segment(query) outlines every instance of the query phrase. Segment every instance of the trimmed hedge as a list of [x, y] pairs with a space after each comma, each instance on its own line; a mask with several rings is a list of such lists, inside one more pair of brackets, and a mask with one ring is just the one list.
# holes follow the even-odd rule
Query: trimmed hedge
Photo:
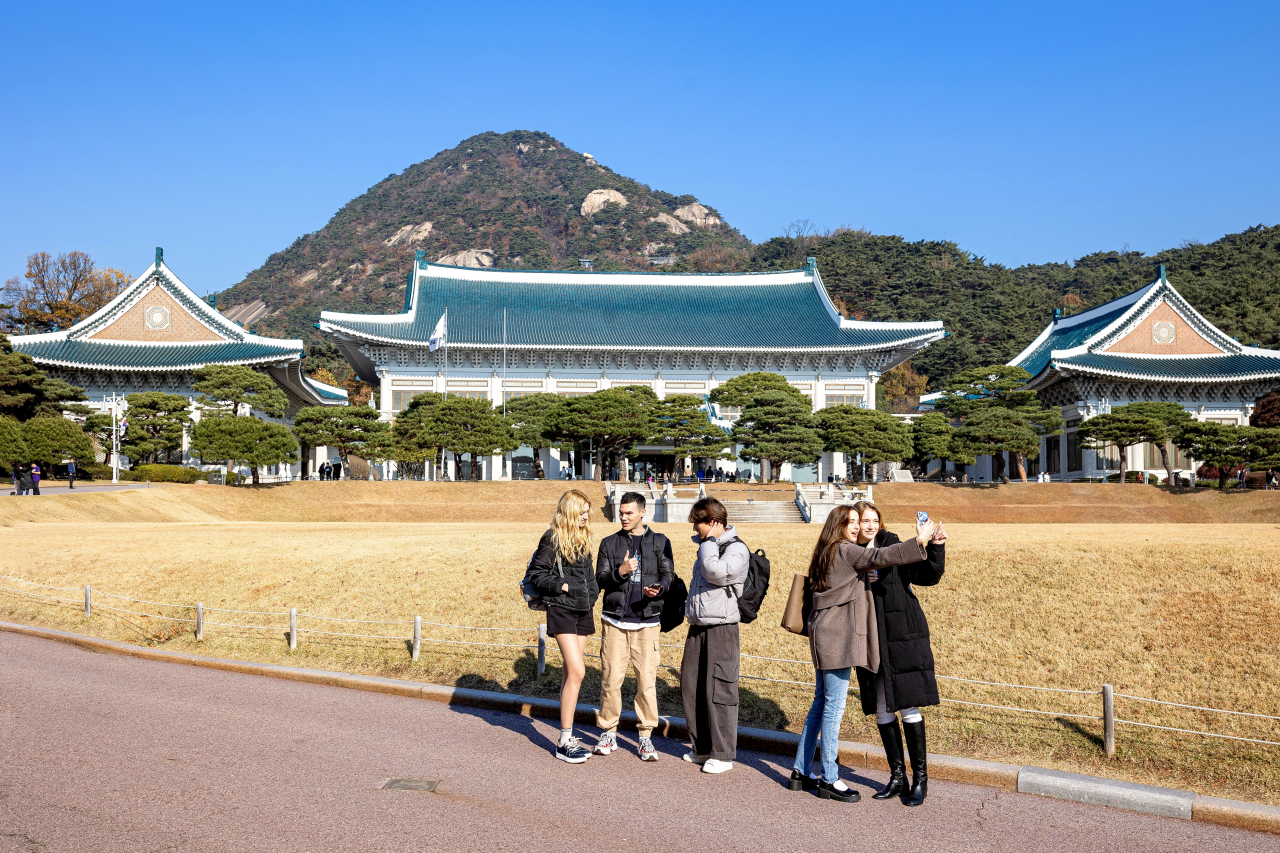
[[137, 482], [147, 481], [154, 482], [166, 482], [190, 484], [207, 478], [206, 472], [193, 468], [175, 465], [157, 464], [143, 464], [135, 467], [127, 471], [121, 470], [119, 479]]

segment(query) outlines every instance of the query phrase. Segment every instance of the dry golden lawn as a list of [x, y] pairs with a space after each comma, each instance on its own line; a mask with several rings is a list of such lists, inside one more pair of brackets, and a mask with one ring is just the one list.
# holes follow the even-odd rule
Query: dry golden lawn
[[[0, 501], [0, 525], [31, 523], [245, 521], [276, 522], [485, 522], [493, 520], [546, 523], [560, 495], [569, 487], [579, 488], [594, 500], [603, 501], [604, 485], [589, 481], [450, 483], [341, 481], [294, 483], [253, 487], [162, 485], [115, 492], [43, 495], [37, 500]], [[1209, 489], [1171, 491], [1137, 484], [1012, 484], [995, 486], [885, 483], [874, 486], [876, 502], [890, 519], [912, 519], [916, 509], [929, 510], [935, 517], [969, 523], [1237, 523], [1280, 522], [1280, 491], [1222, 492]], [[724, 500], [791, 501], [795, 489], [789, 485], [713, 484], [707, 492]], [[679, 486], [682, 495], [692, 495], [697, 487]]]
[[[185, 623], [106, 611], [103, 605], [183, 615], [108, 599], [103, 593], [224, 608], [281, 611], [360, 619], [398, 619], [526, 629], [519, 632], [477, 632], [424, 627], [424, 638], [511, 643], [532, 642], [540, 615], [525, 609], [515, 586], [544, 523], [520, 520], [529, 501], [504, 493], [481, 509], [457, 501], [459, 516], [492, 518], [492, 523], [245, 522], [165, 523], [14, 523], [12, 502], [4, 503], [3, 573], [58, 586], [94, 585], [97, 610], [85, 621], [78, 604], [54, 605], [0, 592], [0, 618], [192, 652], [550, 696], [558, 690], [558, 657], [549, 653], [547, 675], [536, 677], [533, 653], [522, 649], [424, 643], [420, 662], [411, 663], [406, 647], [410, 626], [335, 625], [303, 617], [298, 651], [287, 651], [285, 615], [259, 619], [260, 631], [209, 625], [200, 644]], [[949, 570], [939, 586], [918, 591], [931, 624], [940, 675], [1092, 690], [1109, 681], [1117, 691], [1198, 705], [1280, 715], [1280, 633], [1274, 563], [1277, 525], [1070, 524], [1014, 525], [950, 523]], [[1280, 805], [1280, 748], [1118, 725], [1116, 761], [1101, 757], [1101, 722], [1020, 714], [946, 703], [926, 710], [934, 752], [1065, 769]], [[806, 641], [777, 628], [791, 574], [804, 568], [817, 529], [806, 525], [753, 525], [740, 530], [748, 545], [765, 548], [773, 560], [774, 585], [760, 620], [742, 630], [744, 653], [806, 661], [797, 665], [744, 660], [743, 675], [811, 682]], [[1117, 714], [1125, 719], [1280, 741], [1280, 722], [1171, 710], [1118, 698]], [[807, 709], [810, 688], [743, 678], [743, 724], [798, 730]], [[1099, 716], [1101, 697], [1048, 694], [941, 681], [944, 698]], [[679, 569], [686, 578], [695, 553], [685, 525], [656, 525], [673, 538]], [[851, 739], [875, 743], [875, 727], [851, 699], [843, 734]], [[662, 712], [682, 715], [675, 673], [660, 675]], [[309, 629], [395, 634], [404, 639], [366, 640], [305, 633]], [[173, 492], [169, 488], [114, 496], [133, 507]], [[596, 701], [599, 670], [591, 666], [582, 701]], [[209, 612], [207, 620], [245, 623], [253, 617]], [[665, 663], [678, 666], [680, 649], [665, 649]], [[682, 629], [665, 638], [681, 644]], [[82, 599], [76, 591], [54, 594]]]

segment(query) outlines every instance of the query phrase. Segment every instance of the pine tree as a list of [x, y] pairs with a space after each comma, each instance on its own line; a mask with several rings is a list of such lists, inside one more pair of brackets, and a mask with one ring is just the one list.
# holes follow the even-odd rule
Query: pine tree
[[51, 471], [53, 464], [69, 457], [83, 463], [93, 461], [93, 449], [88, 435], [76, 424], [61, 416], [37, 416], [24, 423], [21, 428], [22, 438], [26, 448], [27, 461], [41, 462], [49, 466], [46, 470]]
[[826, 449], [858, 457], [863, 468], [862, 476], [865, 481], [865, 465], [889, 461], [900, 461], [911, 456], [913, 452], [910, 427], [896, 417], [883, 411], [862, 409], [847, 405], [837, 405], [820, 410], [813, 418]]
[[160, 462], [162, 452], [171, 463], [174, 450], [181, 450], [184, 431], [192, 424], [189, 412], [190, 404], [185, 396], [160, 392], [143, 392], [127, 395], [126, 400], [128, 426], [121, 444], [121, 452], [135, 462]]
[[205, 461], [226, 460], [233, 468], [236, 463], [243, 463], [250, 467], [253, 485], [260, 484], [260, 467], [297, 462], [298, 443], [291, 431], [283, 425], [263, 421], [253, 417], [238, 417], [208, 413], [192, 429], [191, 449]]
[[1168, 430], [1162, 421], [1147, 416], [1126, 406], [1121, 406], [1106, 414], [1097, 415], [1084, 422], [1077, 430], [1077, 436], [1087, 447], [1098, 448], [1111, 444], [1120, 449], [1120, 482], [1124, 484], [1126, 477], [1128, 448], [1146, 442], [1162, 445], [1168, 440]]
[[349, 457], [353, 454], [361, 457], [365, 442], [372, 441], [375, 447], [382, 447], [383, 435], [390, 432], [391, 425], [379, 419], [379, 411], [367, 406], [314, 406], [300, 409], [295, 415], [294, 432], [300, 440], [311, 447], [323, 445], [337, 449], [343, 465], [349, 471]]
[[553, 445], [546, 435], [547, 416], [555, 408], [564, 402], [565, 398], [552, 393], [538, 393], [524, 396], [508, 401], [506, 405], [507, 419], [512, 426], [519, 441], [533, 450], [536, 479], [545, 479], [540, 454], [541, 449]]
[[676, 459], [688, 457], [715, 457], [734, 443], [724, 429], [711, 423], [700, 398], [692, 395], [670, 395], [658, 403], [651, 440], [656, 444], [670, 444], [671, 448], [662, 452]]
[[270, 376], [245, 365], [208, 365], [193, 372], [197, 381], [192, 383], [192, 389], [203, 396], [200, 401], [205, 406], [215, 408], [231, 406], [231, 414], [239, 415], [239, 406], [247, 405], [251, 411], [259, 411], [272, 417], [282, 417], [288, 407], [288, 400], [285, 394]]
[[28, 451], [23, 435], [22, 427], [17, 420], [9, 416], [0, 416], [0, 463], [12, 471], [17, 464], [28, 459]]
[[811, 405], [808, 398], [793, 389], [789, 391], [771, 390], [759, 392], [745, 405], [732, 433], [733, 440], [741, 446], [740, 457], [768, 462], [771, 469], [771, 477], [775, 479], [782, 463], [805, 464], [815, 462], [824, 450], [822, 439], [813, 425]]

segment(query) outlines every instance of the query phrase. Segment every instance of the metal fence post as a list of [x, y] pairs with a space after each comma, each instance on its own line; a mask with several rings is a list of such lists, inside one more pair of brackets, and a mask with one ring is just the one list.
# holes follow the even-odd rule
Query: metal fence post
[[290, 613], [289, 646], [290, 650], [295, 650], [297, 645], [297, 608], [291, 608]]
[[537, 675], [540, 677], [545, 674], [546, 662], [546, 646], [547, 632], [546, 623], [538, 624], [538, 644]]
[[1104, 684], [1102, 692], [1103, 702], [1104, 734], [1104, 750], [1107, 758], [1114, 758], [1115, 752], [1114, 706], [1113, 687], [1109, 684]]
[[91, 618], [91, 588], [89, 584], [86, 584], [84, 591], [84, 614], [86, 619]]
[[415, 616], [413, 630], [412, 650], [411, 654], [412, 660], [416, 662], [419, 658], [421, 639], [421, 625], [422, 623], [421, 616]]
[[203, 641], [203, 603], [198, 601], [196, 609], [196, 621], [195, 636], [197, 641]]

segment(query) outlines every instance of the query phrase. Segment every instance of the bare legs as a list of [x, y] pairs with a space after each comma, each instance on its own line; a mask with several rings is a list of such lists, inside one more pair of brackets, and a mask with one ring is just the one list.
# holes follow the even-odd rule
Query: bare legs
[[562, 731], [572, 727], [580, 688], [585, 674], [584, 652], [588, 636], [563, 633], [555, 636], [563, 661], [563, 670], [562, 687], [560, 695], [560, 723]]

